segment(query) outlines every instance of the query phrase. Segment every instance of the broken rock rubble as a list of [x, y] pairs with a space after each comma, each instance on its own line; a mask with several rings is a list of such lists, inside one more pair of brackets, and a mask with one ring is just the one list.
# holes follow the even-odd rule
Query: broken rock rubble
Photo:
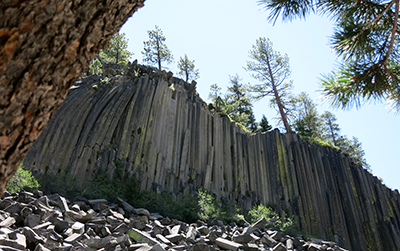
[[80, 197], [71, 202], [57, 194], [47, 196], [39, 191], [35, 192], [5, 193], [0, 202], [0, 250], [10, 251], [17, 250], [33, 250], [38, 251], [57, 250], [61, 251], [80, 250], [115, 250], [160, 251], [167, 250], [184, 251], [239, 250], [248, 251], [267, 250], [265, 251], [312, 250], [345, 251], [335, 243], [318, 240], [306, 241], [302, 238], [289, 236], [280, 232], [263, 229], [266, 222], [264, 218], [252, 225], [244, 221], [238, 223], [224, 224], [216, 219], [207, 223], [200, 221], [190, 224], [165, 217], [142, 208], [135, 208], [119, 197], [112, 204], [103, 199], [90, 200]]

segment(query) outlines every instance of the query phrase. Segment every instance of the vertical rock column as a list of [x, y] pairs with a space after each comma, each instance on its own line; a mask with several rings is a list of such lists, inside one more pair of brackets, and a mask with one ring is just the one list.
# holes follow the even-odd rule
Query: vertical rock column
[[87, 78], [73, 89], [32, 149], [24, 161], [25, 166], [32, 170], [73, 175], [83, 183], [96, 173], [105, 173], [111, 178], [119, 173], [124, 178], [134, 175], [139, 179], [141, 189], [152, 189], [158, 191], [169, 191], [175, 194], [194, 192], [203, 186], [219, 200], [247, 209], [260, 203], [271, 206], [281, 215], [289, 214], [305, 233], [335, 240], [353, 250], [395, 250], [400, 248], [400, 194], [396, 191], [391, 191], [360, 166], [355, 165], [349, 157], [331, 148], [311, 145], [303, 141], [295, 134], [282, 134], [277, 130], [265, 133], [245, 134], [239, 126], [216, 114], [211, 113], [198, 95], [187, 90], [183, 81], [173, 78], [168, 82], [160, 77], [147, 75], [137, 79], [113, 78], [106, 84], [100, 85], [100, 79], [93, 77]]

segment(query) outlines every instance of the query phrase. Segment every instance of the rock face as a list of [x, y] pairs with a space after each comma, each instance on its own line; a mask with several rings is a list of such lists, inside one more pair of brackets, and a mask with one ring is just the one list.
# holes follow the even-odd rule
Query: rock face
[[301, 141], [296, 134], [282, 134], [277, 130], [262, 134], [246, 134], [236, 124], [209, 111], [206, 105], [194, 91], [190, 91], [190, 85], [168, 74], [154, 71], [134, 64], [125, 71], [126, 75], [112, 78], [106, 83], [96, 76], [85, 78], [72, 89], [71, 93], [28, 154], [24, 162], [26, 168], [39, 172], [68, 173], [80, 179], [86, 179], [98, 171], [106, 172], [111, 179], [115, 171], [121, 172], [128, 176], [135, 175], [140, 179], [141, 189], [159, 189], [177, 193], [191, 192], [203, 187], [215, 194], [217, 198], [224, 202], [234, 203], [246, 209], [257, 203], [275, 206], [276, 210], [289, 213], [306, 233], [334, 240], [350, 250], [400, 250], [400, 192], [390, 190], [368, 172], [355, 164], [345, 155], [333, 149], [309, 144]]
[[190, 225], [174, 219], [165, 218], [157, 213], [152, 213], [142, 208], [136, 209], [120, 198], [111, 203], [103, 199], [89, 200], [81, 197], [70, 203], [64, 198], [57, 194], [47, 196], [39, 191], [32, 193], [24, 192], [12, 194], [6, 193], [0, 201], [0, 250], [25, 250], [46, 251], [50, 250], [69, 251], [83, 250], [87, 251], [96, 250], [108, 251], [115, 250], [163, 251], [167, 250], [198, 251], [236, 250], [255, 251], [261, 250], [290, 251], [313, 250], [346, 251], [335, 243], [313, 239], [305, 240], [301, 237], [292, 237], [276, 231], [267, 230], [260, 224], [251, 225], [244, 221], [239, 224], [233, 223], [226, 225], [219, 221], [213, 220], [207, 223], [199, 221]]

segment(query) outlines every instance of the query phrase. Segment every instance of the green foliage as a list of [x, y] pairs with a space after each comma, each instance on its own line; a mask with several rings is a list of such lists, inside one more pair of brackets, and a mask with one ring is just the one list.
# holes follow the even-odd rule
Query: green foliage
[[225, 204], [221, 206], [217, 202], [213, 196], [209, 192], [204, 189], [198, 189], [198, 205], [199, 207], [198, 216], [200, 220], [207, 221], [214, 219], [220, 220], [226, 223], [237, 221], [241, 216], [237, 214], [239, 210], [234, 206]]
[[340, 129], [338, 124], [336, 123], [337, 119], [335, 115], [330, 112], [326, 111], [321, 115], [321, 116], [324, 122], [326, 129], [326, 130], [323, 135], [323, 138], [327, 139], [327, 140], [332, 142], [335, 146], [338, 144], [338, 140], [340, 136]]
[[98, 174], [94, 175], [89, 184], [83, 192], [84, 196], [85, 196], [89, 199], [103, 198], [109, 200], [109, 201], [114, 199], [117, 195], [124, 197], [126, 197], [122, 195], [125, 193], [125, 188], [126, 188], [119, 178], [114, 179], [110, 180], [107, 176], [107, 175], [103, 173], [104, 174]]
[[272, 208], [259, 204], [261, 205], [255, 206], [248, 212], [248, 214], [247, 218], [249, 222], [254, 223], [260, 219], [265, 218], [267, 222], [266, 228], [287, 233], [291, 233], [298, 232], [298, 227], [294, 223], [292, 218], [286, 216], [280, 217], [279, 216]]
[[178, 75], [185, 77], [185, 81], [188, 82], [190, 81], [188, 80], [197, 80], [199, 77], [199, 70], [197, 69], [195, 69], [194, 60], [192, 61], [191, 62], [186, 54], [185, 54], [184, 58], [180, 57], [180, 59], [178, 63], [178, 67], [180, 71], [179, 70]]
[[213, 84], [210, 86], [210, 90], [208, 98], [211, 99], [211, 102], [214, 103], [216, 102], [217, 98], [222, 96], [221, 90], [222, 90], [217, 84]]
[[42, 191], [46, 194], [52, 194], [57, 193], [61, 195], [66, 197], [71, 198], [76, 195], [81, 193], [81, 187], [77, 183], [75, 178], [71, 175], [64, 173], [56, 173], [46, 172], [38, 177], [38, 181], [40, 185]]
[[289, 58], [286, 54], [282, 56], [279, 52], [273, 50], [271, 41], [267, 38], [258, 38], [255, 45], [253, 45], [249, 56], [252, 60], [247, 62], [245, 70], [252, 72], [251, 76], [260, 82], [260, 84], [252, 85], [249, 90], [254, 93], [253, 99], [258, 100], [268, 96], [271, 97], [271, 106], [276, 108], [282, 122], [287, 132], [292, 132], [287, 116], [289, 110], [287, 106], [290, 88], [292, 90], [292, 82], [287, 80], [291, 73], [289, 65]]
[[30, 191], [32, 191], [39, 188], [40, 186], [37, 180], [35, 179], [30, 171], [24, 169], [23, 164], [21, 163], [16, 173], [9, 181], [7, 185], [6, 190], [12, 193], [21, 191], [25, 190]]
[[154, 30], [148, 30], [149, 40], [144, 42], [144, 51], [142, 51], [144, 62], [148, 62], [152, 65], [157, 65], [160, 72], [162, 68], [161, 62], [172, 63], [173, 57], [171, 52], [165, 44], [166, 38], [163, 34], [162, 30], [156, 25]]
[[215, 218], [219, 218], [221, 214], [221, 210], [215, 200], [209, 193], [202, 189], [199, 189], [198, 194], [198, 202], [200, 210], [199, 211], [199, 218], [204, 221], [207, 221]]
[[306, 92], [301, 92], [299, 95], [292, 97], [290, 102], [292, 106], [291, 110], [292, 110], [291, 116], [296, 130], [300, 136], [311, 137], [321, 137], [323, 130], [324, 132], [323, 122], [322, 118], [318, 115], [317, 107]]
[[107, 49], [101, 50], [97, 58], [104, 63], [116, 63], [120, 64], [125, 65], [128, 63], [130, 58], [133, 54], [127, 50], [128, 46], [128, 41], [125, 33], [116, 33], [111, 39]]
[[47, 194], [59, 193], [61, 195], [71, 199], [76, 195], [80, 194], [89, 199], [94, 199], [103, 198], [112, 201], [117, 197], [121, 197], [136, 208], [142, 207], [147, 209], [152, 212], [157, 212], [165, 216], [189, 222], [195, 222], [198, 218], [197, 212], [199, 212], [198, 200], [196, 195], [189, 194], [174, 196], [170, 193], [166, 192], [150, 191], [140, 191], [139, 186], [139, 180], [134, 176], [125, 179], [121, 169], [116, 162], [117, 169], [115, 171], [114, 177], [111, 181], [105, 173], [96, 173], [88, 183], [89, 184], [79, 185], [75, 178], [70, 175], [61, 173], [57, 174], [47, 173], [41, 176], [39, 180], [43, 191]]
[[224, 117], [228, 117], [234, 122], [241, 126], [246, 132], [253, 132], [257, 130], [257, 125], [253, 111], [253, 106], [251, 102], [251, 98], [247, 91], [247, 86], [241, 83], [240, 84], [241, 78], [237, 75], [230, 78], [231, 85], [228, 88], [227, 92], [224, 97], [222, 97], [221, 88], [216, 84], [211, 85], [210, 90], [209, 97], [212, 101], [212, 106], [214, 110]]
[[339, 147], [334, 145], [331, 141], [327, 141], [322, 139], [318, 137], [312, 137], [305, 135], [299, 135], [302, 140], [310, 143], [310, 144], [323, 146], [325, 147], [329, 147], [333, 148], [337, 150], [341, 150], [340, 149]]
[[124, 65], [128, 64], [130, 57], [134, 54], [127, 50], [128, 45], [128, 41], [125, 36], [125, 33], [117, 33], [111, 38], [108, 49], [103, 49], [90, 64], [88, 68], [89, 75], [100, 75], [103, 73], [102, 68], [103, 63], [116, 63]]
[[95, 59], [91, 62], [91, 63], [88, 68], [89, 70], [89, 74], [92, 75], [102, 75], [103, 71], [102, 70], [102, 65], [100, 61], [101, 60]]
[[236, 76], [230, 76], [230, 86], [228, 86], [227, 92], [225, 95], [225, 101], [228, 107], [227, 112], [232, 119], [236, 123], [244, 125], [248, 130], [253, 131], [257, 131], [257, 124], [255, 121], [255, 117], [253, 111], [253, 106], [251, 102], [251, 96], [247, 93], [248, 88], [247, 85], [240, 83], [242, 79], [236, 74]]
[[360, 106], [364, 101], [372, 99], [386, 99], [393, 110], [398, 111], [400, 107], [400, 40], [398, 36], [399, 30], [399, 12], [400, 2], [396, 0], [386, 1], [359, 1], [355, 0], [343, 1], [326, 0], [322, 1], [310, 1], [276, 0], [272, 1], [262, 0], [267, 10], [271, 10], [269, 18], [275, 21], [280, 14], [284, 20], [291, 20], [297, 17], [304, 17], [313, 12], [318, 12], [322, 14], [326, 14], [336, 21], [336, 26], [331, 40], [332, 46], [336, 53], [343, 58], [343, 62], [336, 71], [323, 77], [322, 84], [324, 95], [331, 100], [331, 104], [338, 107], [348, 108], [353, 105]]
[[263, 114], [261, 121], [259, 125], [260, 127], [260, 131], [263, 132], [267, 132], [271, 130], [272, 128], [272, 127], [269, 123], [265, 115]]
[[297, 134], [304, 140], [312, 144], [332, 147], [343, 152], [348, 154], [353, 159], [355, 163], [360, 165], [369, 170], [370, 168], [365, 159], [365, 153], [361, 146], [361, 144], [355, 136], [351, 141], [345, 136], [341, 136], [339, 126], [336, 122], [336, 118], [334, 114], [326, 111], [320, 116], [317, 111], [316, 106], [306, 93], [301, 93], [301, 94], [291, 99], [292, 110], [291, 117], [294, 121], [293, 124]]
[[80, 194], [89, 199], [103, 198], [112, 201], [117, 197], [121, 197], [136, 208], [145, 208], [152, 212], [157, 212], [164, 216], [184, 221], [190, 223], [194, 222], [199, 219], [204, 221], [208, 221], [214, 219], [220, 220], [226, 223], [234, 222], [245, 219], [244, 217], [252, 223], [263, 217], [268, 221], [267, 227], [272, 229], [290, 233], [297, 230], [292, 218], [286, 216], [280, 217], [270, 208], [260, 205], [255, 207], [243, 216], [239, 214], [237, 207], [230, 204], [226, 204], [218, 203], [214, 197], [209, 192], [204, 189], [199, 189], [197, 194], [181, 194], [176, 196], [166, 191], [150, 190], [140, 191], [139, 186], [139, 180], [134, 176], [124, 179], [118, 163], [116, 163], [117, 168], [115, 172], [115, 177], [111, 180], [107, 178], [106, 174], [102, 173], [95, 174], [88, 184], [82, 189], [71, 175], [63, 174], [45, 174], [41, 176], [40, 183], [45, 193], [58, 193], [66, 197], [71, 199], [78, 194]]
[[362, 145], [357, 138], [353, 136], [351, 140], [350, 140], [345, 136], [340, 136], [337, 142], [336, 146], [338, 146], [342, 152], [346, 153], [353, 159], [355, 163], [362, 166], [366, 169], [370, 170], [370, 166], [366, 161], [365, 157], [365, 152], [362, 148]]
[[127, 201], [136, 207], [142, 207], [147, 209], [153, 212], [157, 212], [162, 215], [167, 216], [171, 218], [175, 218], [189, 223], [195, 222], [198, 218], [199, 208], [196, 195], [191, 194], [182, 194], [175, 196], [168, 192], [159, 192], [147, 190], [136, 193], [135, 196], [132, 197]]

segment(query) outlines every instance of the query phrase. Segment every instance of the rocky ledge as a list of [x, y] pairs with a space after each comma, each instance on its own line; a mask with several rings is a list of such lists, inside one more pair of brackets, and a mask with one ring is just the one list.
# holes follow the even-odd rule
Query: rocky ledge
[[319, 250], [344, 251], [336, 243], [313, 239], [304, 240], [300, 237], [292, 237], [280, 232], [268, 230], [264, 228], [266, 220], [262, 219], [252, 225], [244, 221], [236, 223], [226, 224], [218, 220], [213, 220], [207, 223], [199, 221], [189, 224], [153, 213], [141, 208], [135, 208], [120, 198], [111, 203], [104, 199], [90, 200], [78, 196], [71, 202], [57, 194], [47, 196], [39, 191], [33, 192], [5, 193], [0, 202], [0, 251], [28, 250], [42, 251], [51, 250], [135, 250], [139, 251], [186, 250], [197, 251], [220, 250], [242, 250], [246, 251], [259, 250], [285, 251], [290, 250], [305, 250], [314, 251]]

